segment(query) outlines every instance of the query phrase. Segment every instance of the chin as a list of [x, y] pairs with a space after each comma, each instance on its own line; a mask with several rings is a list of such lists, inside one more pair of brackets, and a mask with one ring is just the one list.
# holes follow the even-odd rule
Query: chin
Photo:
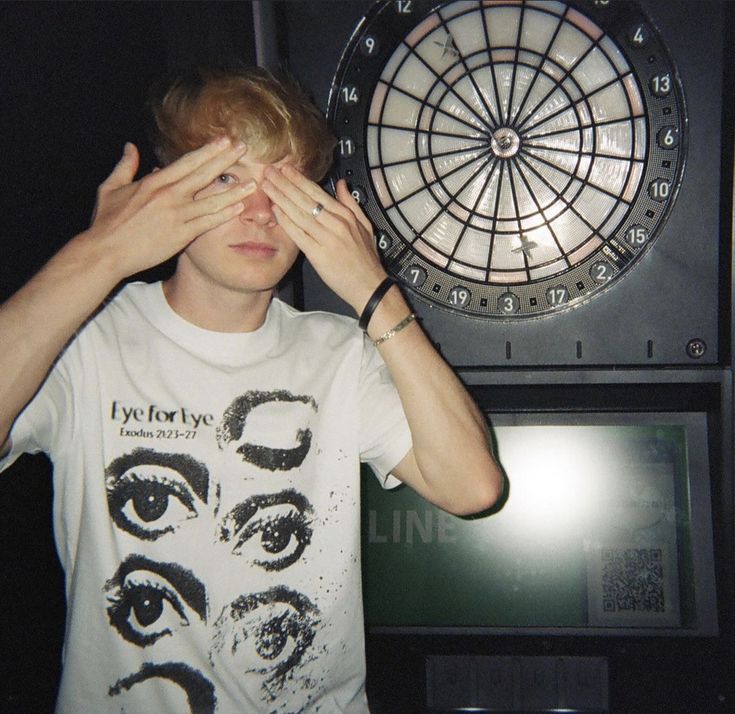
[[236, 279], [228, 282], [227, 287], [237, 292], [244, 293], [260, 293], [273, 292], [282, 280], [271, 278], [269, 279], [256, 279], [240, 280]]

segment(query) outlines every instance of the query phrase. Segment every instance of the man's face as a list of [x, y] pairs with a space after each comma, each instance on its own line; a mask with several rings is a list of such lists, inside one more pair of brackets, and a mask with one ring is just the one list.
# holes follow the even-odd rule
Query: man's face
[[[234, 183], [243, 183], [253, 179], [257, 186], [255, 192], [244, 199], [244, 211], [223, 224], [197, 237], [185, 250], [179, 261], [179, 269], [194, 270], [209, 283], [241, 292], [258, 292], [273, 289], [297, 259], [298, 249], [277, 222], [272, 209], [272, 203], [260, 187], [267, 164], [261, 163], [246, 155], [195, 196], [199, 198], [217, 193]], [[288, 157], [274, 164], [279, 167], [294, 162]]]

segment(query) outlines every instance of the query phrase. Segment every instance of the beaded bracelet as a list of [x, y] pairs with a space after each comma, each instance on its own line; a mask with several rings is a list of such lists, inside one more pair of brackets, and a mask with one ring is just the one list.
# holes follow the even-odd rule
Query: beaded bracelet
[[358, 324], [363, 331], [366, 331], [371, 318], [382, 299], [395, 282], [391, 277], [386, 277], [375, 290], [368, 301], [359, 319]]
[[373, 345], [377, 346], [389, 340], [402, 330], [416, 318], [416, 314], [411, 313], [397, 324], [396, 326], [386, 332], [378, 338], [373, 341]]

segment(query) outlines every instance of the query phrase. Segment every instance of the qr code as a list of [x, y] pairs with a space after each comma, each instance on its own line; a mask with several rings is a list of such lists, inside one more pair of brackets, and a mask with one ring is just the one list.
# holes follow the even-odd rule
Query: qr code
[[608, 613], [624, 611], [665, 612], [663, 553], [660, 548], [633, 548], [619, 549], [605, 548], [600, 552], [602, 569], [602, 596], [603, 610]]

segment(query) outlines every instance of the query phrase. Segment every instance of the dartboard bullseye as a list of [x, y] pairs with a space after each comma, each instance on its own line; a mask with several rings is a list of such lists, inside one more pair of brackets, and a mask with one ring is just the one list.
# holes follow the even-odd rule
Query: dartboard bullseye
[[378, 245], [388, 270], [420, 296], [442, 307], [477, 317], [513, 319], [536, 316], [568, 308], [610, 287], [650, 249], [675, 199], [684, 166], [686, 139], [685, 104], [675, 68], [654, 26], [634, 3], [617, 1], [573, 3], [544, 0], [455, 1], [442, 4], [407, 0], [377, 3], [359, 25], [342, 56], [329, 97], [329, 116], [340, 135], [336, 176], [344, 176], [376, 227]]

